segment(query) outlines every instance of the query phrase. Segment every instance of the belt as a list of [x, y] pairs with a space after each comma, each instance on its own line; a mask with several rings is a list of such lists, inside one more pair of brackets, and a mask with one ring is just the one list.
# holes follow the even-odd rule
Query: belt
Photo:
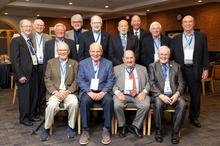
[[193, 64], [184, 64], [184, 67], [189, 68], [193, 67]]

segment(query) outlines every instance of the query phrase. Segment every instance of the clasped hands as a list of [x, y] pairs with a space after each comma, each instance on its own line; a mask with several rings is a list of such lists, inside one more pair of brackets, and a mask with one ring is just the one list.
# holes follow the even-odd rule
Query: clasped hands
[[160, 94], [159, 97], [163, 102], [167, 104], [172, 105], [178, 100], [180, 94], [181, 93], [177, 92], [170, 97], [167, 96], [163, 94]]
[[54, 96], [55, 96], [61, 100], [62, 102], [69, 94], [68, 90], [58, 90], [60, 91], [56, 91], [54, 92]]
[[107, 93], [102, 91], [97, 93], [91, 91], [87, 93], [90, 97], [92, 99], [96, 101], [98, 101], [102, 99], [106, 94]]
[[[137, 98], [141, 101], [143, 101], [145, 99], [146, 95], [147, 94], [143, 91], [139, 93], [136, 97]], [[125, 99], [125, 95], [121, 92], [119, 92], [115, 95], [117, 96], [119, 100], [124, 101]]]

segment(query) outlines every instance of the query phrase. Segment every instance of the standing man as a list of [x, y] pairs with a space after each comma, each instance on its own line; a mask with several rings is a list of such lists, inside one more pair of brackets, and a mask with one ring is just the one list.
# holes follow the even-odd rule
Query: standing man
[[[116, 82], [113, 88], [114, 97], [113, 95], [114, 103], [114, 110], [118, 121], [119, 129], [119, 136], [121, 137], [125, 137], [127, 132], [127, 128], [130, 132], [134, 134], [138, 137], [142, 137], [142, 136], [139, 132], [142, 123], [147, 111], [149, 110], [150, 104], [150, 97], [148, 96], [150, 88], [147, 70], [146, 69], [145, 67], [137, 64], [135, 64], [135, 55], [133, 51], [131, 50], [127, 50], [124, 52], [123, 61], [124, 63], [120, 65], [114, 67], [114, 71], [116, 76]], [[137, 112], [135, 117], [131, 126], [127, 127], [126, 122], [125, 123], [124, 107], [125, 109], [127, 103], [133, 103], [137, 108]]]
[[79, 58], [81, 60], [82, 60], [89, 57], [90, 56], [89, 53], [90, 44], [92, 44], [94, 42], [101, 44], [103, 51], [103, 56], [104, 58], [108, 58], [109, 42], [109, 37], [110, 37], [108, 33], [102, 30], [101, 31], [102, 23], [102, 18], [99, 16], [95, 15], [91, 17], [90, 26], [91, 24], [91, 30], [84, 32], [81, 37], [80, 41]]
[[170, 46], [170, 38], [161, 34], [162, 27], [160, 23], [156, 21], [152, 22], [154, 23], [151, 23], [149, 30], [151, 34], [144, 37], [141, 46], [141, 63], [148, 68], [149, 64], [154, 62], [158, 61], [159, 57], [158, 56], [158, 50], [160, 47], [161, 46]]
[[68, 44], [70, 50], [69, 57], [70, 58], [76, 60], [78, 60], [77, 51], [75, 47], [76, 47], [75, 42], [72, 40], [65, 38], [64, 39], [66, 29], [65, 25], [61, 23], [57, 23], [54, 27], [55, 38], [52, 39], [46, 42], [44, 52], [44, 66], [46, 69], [47, 61], [50, 59], [58, 57], [57, 48], [59, 44], [59, 43], [66, 42], [64, 43]]
[[77, 82], [79, 86], [80, 90], [79, 96], [80, 102], [80, 111], [82, 126], [82, 134], [79, 141], [80, 144], [83, 145], [87, 144], [89, 141], [90, 136], [89, 132], [90, 115], [90, 107], [95, 103], [99, 103], [103, 107], [104, 119], [104, 124], [101, 143], [105, 144], [109, 144], [111, 141], [110, 134], [111, 124], [111, 120], [113, 112], [113, 101], [112, 96], [110, 93], [115, 82], [115, 74], [114, 74], [112, 65], [111, 61], [101, 57], [103, 53], [103, 51], [102, 46], [98, 43], [92, 43], [90, 46], [89, 53], [91, 57], [88, 58], [83, 60], [79, 63], [79, 69]]
[[182, 21], [183, 33], [175, 37], [174, 38], [172, 42], [172, 54], [175, 61], [181, 65], [183, 72], [183, 74], [189, 88], [190, 95], [191, 99], [190, 101], [189, 118], [190, 122], [196, 127], [200, 129], [201, 125], [198, 119], [199, 117], [200, 111], [200, 107], [201, 85], [201, 79], [206, 79], [208, 76], [208, 64], [209, 60], [207, 42], [207, 38], [205, 34], [201, 32], [194, 31], [194, 25], [195, 25], [193, 16], [188, 15], [184, 17]]
[[72, 16], [71, 19], [71, 25], [73, 28], [73, 29], [66, 32], [65, 37], [74, 41], [75, 41], [77, 52], [78, 53], [80, 47], [79, 46], [79, 41], [82, 33], [88, 30], [82, 28], [83, 24], [83, 19], [81, 15], [80, 14], [76, 14]]
[[74, 138], [76, 135], [75, 130], [74, 132], [75, 125], [78, 109], [78, 100], [76, 96], [77, 92], [77, 87], [76, 80], [78, 69], [78, 64], [75, 60], [69, 59], [68, 60], [68, 55], [70, 52], [68, 45], [64, 42], [61, 42], [57, 47], [58, 58], [54, 58], [48, 61], [47, 68], [45, 74], [45, 83], [47, 90], [47, 106], [45, 112], [45, 122], [44, 127], [41, 132], [40, 137], [41, 141], [45, 141], [48, 140], [49, 134], [49, 129], [52, 125], [54, 120], [54, 117], [59, 109], [59, 105], [62, 101], [64, 104], [64, 108], [68, 110], [68, 123], [67, 134], [68, 138]]
[[128, 22], [125, 20], [120, 20], [118, 24], [118, 29], [119, 33], [115, 36], [111, 37], [109, 47], [109, 58], [113, 63], [114, 67], [116, 65], [122, 64], [123, 63], [122, 58], [125, 50], [133, 50], [134, 53], [135, 51], [135, 56], [137, 60], [139, 56], [139, 49], [138, 42], [138, 38], [129, 33], [128, 34], [129, 25], [128, 27]]
[[178, 134], [183, 125], [185, 113], [185, 106], [186, 104], [182, 94], [184, 93], [184, 82], [180, 65], [172, 61], [172, 62], [169, 61], [170, 55], [170, 49], [166, 46], [161, 46], [158, 51], [159, 61], [153, 63], [149, 65], [150, 83], [152, 96], [155, 108], [155, 119], [156, 131], [155, 138], [157, 142], [161, 142], [163, 141], [163, 137], [161, 132], [163, 115], [163, 110], [167, 107], [172, 106], [175, 110], [174, 116], [173, 119], [174, 119], [172, 128], [171, 141], [172, 144], [177, 144], [179, 143], [179, 139]]
[[38, 64], [36, 51], [32, 44], [30, 37], [31, 37], [32, 29], [32, 24], [30, 20], [26, 19], [22, 19], [19, 24], [20, 29], [21, 33], [20, 36], [16, 37], [11, 40], [11, 56], [12, 68], [15, 76], [15, 80], [18, 87], [19, 110], [20, 115], [19, 116], [20, 124], [22, 124], [26, 126], [31, 126], [33, 125], [32, 121], [39, 121], [40, 119], [35, 117], [36, 115], [36, 109], [38, 94], [38, 74], [37, 72], [38, 68]]
[[46, 104], [46, 100], [45, 95], [46, 90], [44, 80], [43, 64], [44, 54], [45, 45], [46, 41], [50, 40], [52, 38], [47, 34], [43, 33], [43, 31], [45, 27], [44, 21], [40, 19], [36, 19], [33, 24], [34, 30], [33, 34], [32, 32], [32, 37], [33, 45], [36, 50], [36, 52], [38, 63], [38, 81], [39, 85], [38, 90], [39, 88], [38, 97], [37, 109], [36, 109], [38, 113], [36, 114], [40, 115], [43, 115]]

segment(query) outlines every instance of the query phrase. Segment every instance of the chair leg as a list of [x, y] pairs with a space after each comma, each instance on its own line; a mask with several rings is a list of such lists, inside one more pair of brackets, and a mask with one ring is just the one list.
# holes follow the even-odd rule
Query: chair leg
[[205, 83], [206, 82], [202, 81], [202, 95], [205, 96]]
[[13, 93], [13, 99], [12, 104], [14, 104], [16, 99], [17, 90], [17, 86], [15, 85]]
[[114, 128], [115, 130], [114, 126], [115, 128], [114, 122], [115, 118], [113, 114], [111, 122], [111, 128], [112, 134], [115, 134]]
[[81, 119], [80, 114], [80, 110], [78, 113], [78, 117], [77, 122], [78, 120], [77, 124], [78, 122], [78, 134], [81, 134], [81, 121], [80, 117]]
[[117, 134], [117, 118], [115, 118], [114, 122], [115, 120], [114, 125], [115, 123], [114, 127], [115, 129], [113, 130], [115, 130], [114, 133], [115, 134]]
[[14, 81], [14, 77], [12, 75], [11, 77], [11, 89], [12, 91], [14, 84], [13, 86]]
[[151, 118], [152, 114], [151, 116], [152, 112], [151, 114], [152, 110], [150, 109], [148, 113], [148, 130], [147, 135], [150, 136], [151, 130]]
[[214, 84], [212, 80], [210, 83], [212, 93], [214, 94], [215, 93], [214, 88]]
[[146, 115], [143, 122], [143, 134], [145, 137], [146, 133], [146, 123], [147, 119], [146, 121]]

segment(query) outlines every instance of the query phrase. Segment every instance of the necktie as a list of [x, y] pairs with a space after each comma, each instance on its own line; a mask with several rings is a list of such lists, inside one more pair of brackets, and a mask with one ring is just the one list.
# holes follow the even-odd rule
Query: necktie
[[135, 34], [134, 34], [139, 40], [138, 31], [135, 31]]
[[133, 71], [129, 76], [129, 78], [133, 80], [133, 88], [130, 93], [130, 94], [133, 98], [136, 94], [137, 92], [136, 86], [136, 83]]
[[121, 39], [122, 41], [122, 46], [125, 51], [127, 43], [126, 39], [126, 35], [122, 35]]
[[167, 64], [162, 64], [162, 70], [164, 79], [166, 80], [167, 74], [167, 70], [168, 72], [167, 68]]
[[31, 39], [28, 39], [27, 41], [29, 49], [31, 53], [31, 55], [35, 55], [35, 50], [32, 44]]

